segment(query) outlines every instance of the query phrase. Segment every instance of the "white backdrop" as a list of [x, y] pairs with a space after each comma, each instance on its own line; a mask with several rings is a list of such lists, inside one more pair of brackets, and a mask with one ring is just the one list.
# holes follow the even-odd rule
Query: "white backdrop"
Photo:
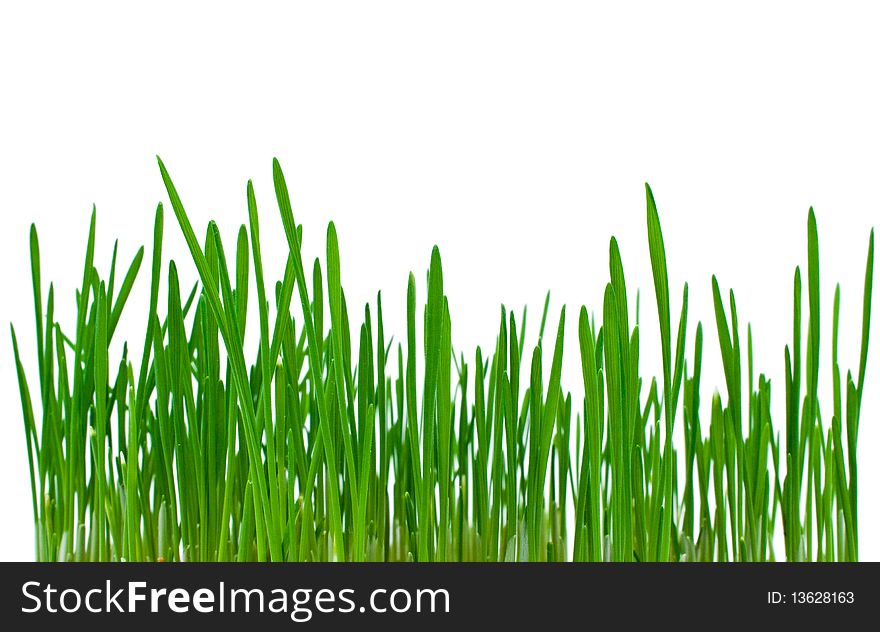
[[[15, 322], [32, 384], [36, 378], [27, 232], [32, 221], [40, 228], [44, 285], [54, 280], [60, 320], [71, 322], [92, 203], [98, 207], [98, 262], [106, 271], [115, 236], [124, 261], [150, 240], [155, 204], [166, 198], [154, 157], [161, 154], [201, 235], [208, 218], [217, 218], [228, 243], [246, 217], [245, 182], [253, 177], [262, 214], [267, 274], [281, 276], [285, 250], [271, 184], [271, 158], [277, 155], [285, 170], [309, 258], [323, 253], [326, 222], [337, 221], [348, 305], [361, 305], [382, 289], [387, 331], [404, 334], [407, 273], [423, 281], [433, 243], [440, 246], [457, 350], [493, 344], [501, 302], [518, 309], [528, 302], [534, 335], [544, 294], [552, 287], [552, 324], [563, 301], [569, 306], [566, 386], [581, 398], [575, 321], [581, 303], [600, 311], [611, 234], [618, 236], [630, 289], [641, 288], [642, 372], [659, 374], [659, 344], [645, 226], [644, 181], [651, 183], [660, 209], [676, 310], [683, 281], [690, 281], [690, 351], [697, 319], [705, 325], [703, 404], [723, 381], [711, 300], [711, 274], [736, 291], [740, 320], [753, 323], [756, 367], [773, 379], [776, 428], [783, 427], [783, 350], [791, 335], [791, 284], [795, 264], [806, 265], [806, 210], [815, 206], [819, 225], [823, 298], [821, 387], [829, 400], [831, 303], [835, 282], [842, 282], [841, 365], [857, 370], [863, 276], [869, 229], [880, 222], [876, 189], [880, 155], [878, 10], [855, 3], [737, 2], [725, 10], [702, 3], [614, 3], [610, 8], [563, 2], [177, 3], [154, 0], [138, 10], [112, 3], [30, 3], [0, 8], [0, 208], [4, 291], [0, 320]], [[31, 505], [19, 401], [9, 338], [0, 344], [0, 463], [2, 508], [0, 560], [33, 559]], [[880, 326], [878, 291], [859, 446], [862, 559], [880, 560], [878, 493]], [[148, 291], [146, 264], [115, 339], [140, 342]], [[192, 281], [195, 274], [171, 213], [166, 215], [166, 249]]]

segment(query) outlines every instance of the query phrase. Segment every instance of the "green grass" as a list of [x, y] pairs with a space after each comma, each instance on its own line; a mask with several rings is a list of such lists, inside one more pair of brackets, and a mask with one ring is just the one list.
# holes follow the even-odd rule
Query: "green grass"
[[[29, 383], [12, 328], [23, 416], [39, 560], [161, 560], [668, 561], [858, 560], [858, 477], [856, 446], [865, 384], [873, 271], [873, 230], [869, 241], [864, 286], [859, 367], [843, 376], [838, 361], [840, 286], [833, 297], [831, 355], [820, 356], [819, 246], [815, 215], [807, 216], [807, 271], [794, 270], [792, 341], [785, 347], [784, 420], [771, 419], [771, 381], [754, 369], [751, 328], [740, 327], [733, 291], [726, 297], [713, 276], [715, 334], [688, 324], [688, 287], [671, 295], [659, 214], [647, 187], [647, 231], [658, 315], [662, 366], [641, 374], [638, 307], [633, 320], [618, 244], [611, 239], [608, 283], [595, 315], [580, 307], [575, 338], [565, 337], [566, 310], [550, 315], [548, 294], [534, 349], [525, 349], [527, 317], [503, 309], [493, 347], [456, 354], [439, 250], [434, 247], [424, 288], [410, 274], [407, 289], [407, 330], [399, 343], [384, 330], [381, 293], [360, 315], [347, 309], [335, 226], [328, 225], [325, 259], [316, 259], [308, 276], [300, 249], [302, 229], [295, 221], [280, 165], [273, 163], [276, 200], [289, 249], [284, 278], [274, 283], [264, 277], [256, 196], [248, 182], [246, 220], [228, 257], [215, 223], [199, 241], [162, 161], [158, 162], [174, 215], [192, 256], [200, 283], [183, 293], [175, 263], [163, 264], [164, 210], [158, 205], [150, 257], [150, 308], [142, 315], [144, 342], [111, 359], [108, 349], [146, 253], [142, 247], [119, 282], [115, 254], [106, 280], [95, 268], [95, 217], [92, 213], [75, 324], [56, 323], [54, 287], [44, 292], [36, 228], [30, 236], [36, 327], [38, 377]], [[702, 348], [717, 333], [725, 381], [713, 395], [701, 382]], [[584, 384], [562, 384], [563, 355], [579, 353]], [[817, 382], [822, 371], [831, 371], [833, 398], [820, 402]], [[257, 357], [245, 356], [246, 328], [258, 329]], [[256, 291], [258, 313], [248, 316], [248, 295]], [[773, 548], [781, 530], [784, 550]]]

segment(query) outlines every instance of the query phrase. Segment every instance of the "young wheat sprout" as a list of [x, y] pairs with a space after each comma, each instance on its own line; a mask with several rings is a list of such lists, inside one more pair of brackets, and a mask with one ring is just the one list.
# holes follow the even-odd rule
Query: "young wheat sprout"
[[[381, 294], [358, 315], [347, 309], [335, 226], [327, 227], [326, 254], [307, 275], [300, 248], [301, 228], [295, 221], [281, 167], [274, 161], [274, 187], [289, 254], [283, 279], [273, 285], [264, 278], [256, 196], [247, 183], [248, 224], [241, 227], [233, 256], [228, 257], [217, 226], [210, 222], [204, 241], [199, 241], [164, 164], [158, 162], [174, 215], [189, 248], [200, 282], [189, 294], [182, 293], [175, 264], [163, 267], [164, 210], [157, 207], [151, 253], [149, 312], [138, 316], [144, 323], [143, 345], [111, 359], [108, 350], [146, 252], [141, 247], [120, 283], [113, 263], [106, 281], [94, 267], [95, 213], [91, 220], [75, 323], [55, 322], [53, 285], [44, 293], [36, 228], [30, 234], [39, 375], [28, 381], [13, 327], [12, 340], [20, 389], [39, 560], [350, 561], [747, 561], [858, 560], [858, 470], [855, 458], [869, 341], [874, 238], [869, 239], [864, 286], [859, 367], [843, 374], [838, 364], [839, 286], [834, 296], [830, 367], [820, 365], [819, 245], [815, 216], [810, 209], [807, 225], [807, 270], [794, 272], [792, 343], [785, 348], [784, 420], [771, 419], [771, 384], [764, 374], [753, 376], [751, 329], [744, 348], [733, 291], [726, 300], [713, 276], [714, 309], [725, 382], [701, 408], [702, 323], [688, 341], [688, 285], [679, 305], [670, 294], [663, 237], [653, 194], [647, 186], [647, 228], [662, 352], [657, 380], [639, 373], [639, 333], [628, 312], [629, 301], [618, 244], [611, 239], [609, 281], [595, 317], [580, 307], [576, 342], [564, 338], [564, 306], [554, 336], [546, 305], [536, 348], [525, 350], [525, 321], [503, 309], [494, 347], [453, 356], [451, 319], [438, 248], [432, 251], [424, 304], [418, 302], [415, 276], [408, 276], [406, 336], [394, 344], [384, 330]], [[584, 384], [562, 385], [563, 352], [579, 353]], [[834, 400], [820, 401], [817, 391], [819, 373], [831, 369]], [[245, 357], [245, 326], [259, 329], [256, 357]], [[248, 293], [256, 290], [258, 315], [247, 320]], [[551, 365], [544, 366], [542, 344], [546, 339]], [[785, 551], [773, 548], [781, 528]], [[270, 323], [269, 301], [278, 317]]]

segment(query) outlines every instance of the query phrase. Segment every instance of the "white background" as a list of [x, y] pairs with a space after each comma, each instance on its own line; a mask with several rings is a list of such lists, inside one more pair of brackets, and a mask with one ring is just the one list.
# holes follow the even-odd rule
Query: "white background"
[[[404, 334], [406, 275], [413, 269], [425, 298], [424, 273], [434, 243], [442, 253], [455, 345], [471, 357], [476, 344], [493, 345], [500, 305], [530, 305], [530, 332], [534, 335], [545, 290], [552, 288], [552, 326], [564, 301], [569, 306], [566, 386], [579, 402], [582, 389], [575, 350], [577, 308], [600, 310], [611, 234], [618, 236], [634, 310], [635, 288], [641, 288], [642, 374], [660, 373], [657, 327], [646, 235], [644, 181], [652, 183], [665, 235], [674, 311], [683, 283], [690, 281], [690, 358], [694, 326], [704, 321], [704, 418], [712, 389], [723, 384], [711, 301], [711, 274], [735, 289], [742, 326], [753, 323], [756, 364], [773, 382], [775, 426], [783, 429], [783, 347], [790, 338], [794, 265], [806, 263], [806, 210], [818, 211], [823, 291], [821, 387], [829, 403], [831, 300], [835, 282], [842, 281], [841, 364], [857, 370], [861, 295], [870, 226], [878, 224], [877, 176], [880, 171], [879, 17], [870, 3], [732, 2], [729, 9], [707, 3], [609, 3], [597, 8], [581, 2], [175, 3], [154, 0], [135, 10], [120, 3], [21, 3], [0, 9], [0, 251], [4, 268], [0, 322], [15, 322], [32, 384], [37, 380], [27, 239], [30, 222], [40, 229], [45, 294], [49, 280], [55, 280], [59, 320], [72, 318], [92, 203], [98, 206], [98, 263], [105, 275], [115, 236], [125, 265], [142, 243], [149, 250], [116, 341], [128, 338], [139, 351], [148, 291], [148, 264], [154, 205], [166, 199], [154, 156], [161, 154], [200, 235], [209, 217], [217, 219], [230, 249], [238, 225], [246, 221], [245, 180], [253, 178], [261, 208], [268, 275], [280, 277], [285, 249], [271, 184], [271, 158], [277, 156], [286, 173], [309, 259], [322, 253], [329, 219], [337, 221], [343, 262], [343, 280], [351, 307], [383, 294], [387, 331]], [[0, 559], [33, 559], [31, 504], [16, 378], [8, 337], [0, 344]], [[862, 559], [880, 559], [878, 500], [880, 305], [875, 315], [859, 446]], [[192, 282], [195, 277], [176, 222], [166, 214], [166, 247]]]

